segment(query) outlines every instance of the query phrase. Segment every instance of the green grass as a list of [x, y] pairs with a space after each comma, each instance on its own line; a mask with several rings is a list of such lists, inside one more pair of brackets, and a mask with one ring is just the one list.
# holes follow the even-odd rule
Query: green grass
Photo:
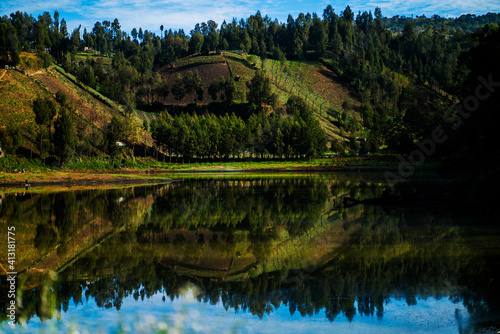
[[83, 84], [75, 77], [71, 74], [65, 71], [64, 69], [57, 65], [53, 65], [57, 72], [67, 79], [73, 84], [77, 86], [89, 94], [94, 98], [104, 103], [110, 107], [123, 112], [123, 108], [119, 104], [98, 92], [92, 88]]
[[257, 69], [261, 68], [266, 76], [270, 78], [272, 83], [272, 92], [277, 94], [279, 103], [283, 106], [291, 95], [295, 95], [303, 98], [315, 113], [321, 125], [325, 131], [328, 139], [340, 140], [344, 140], [340, 135], [339, 129], [332, 124], [331, 120], [336, 120], [343, 102], [346, 97], [346, 90], [341, 85], [332, 83], [330, 79], [318, 74], [321, 71], [326, 69], [322, 65], [316, 62], [292, 61], [286, 61], [282, 62], [269, 59], [263, 61], [256, 55], [247, 56], [229, 52], [225, 52], [225, 57], [233, 76], [239, 76], [240, 80], [236, 82], [238, 91], [247, 91], [246, 82], [252, 79]]
[[274, 161], [240, 161], [228, 162], [218, 161], [212, 162], [174, 163], [158, 161], [150, 157], [114, 158], [108, 156], [86, 157], [75, 157], [62, 168], [45, 166], [38, 158], [30, 160], [25, 158], [8, 157], [0, 159], [0, 172], [4, 173], [0, 178], [7, 179], [12, 175], [19, 176], [11, 172], [24, 168], [27, 172], [34, 173], [49, 174], [59, 172], [104, 172], [126, 170], [136, 171], [151, 169], [161, 170], [166, 172], [173, 171], [201, 171], [205, 172], [250, 171], [268, 170], [273, 171], [316, 170], [357, 167], [370, 168], [398, 166], [397, 157], [390, 155], [373, 155], [364, 157], [346, 157], [334, 156], [310, 160]]
[[114, 56], [114, 52], [109, 56], [105, 55], [101, 55], [100, 52], [96, 51], [80, 51], [82, 52], [77, 52], [75, 55], [75, 59], [77, 62], [82, 61], [89, 61], [93, 58], [94, 59], [100, 58], [104, 60], [104, 64], [107, 65], [111, 65], [113, 56]]
[[25, 52], [21, 52], [19, 56], [20, 56], [20, 62], [18, 66], [19, 69], [24, 70], [38, 70], [41, 66], [40, 61], [36, 55], [37, 54]]

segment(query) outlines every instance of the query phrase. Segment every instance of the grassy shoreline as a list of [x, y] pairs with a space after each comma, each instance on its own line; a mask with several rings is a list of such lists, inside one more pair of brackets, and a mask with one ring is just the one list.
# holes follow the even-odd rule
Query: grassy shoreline
[[[258, 173], [315, 172], [364, 171], [379, 172], [398, 169], [399, 161], [396, 156], [385, 155], [384, 156], [342, 157], [321, 158], [312, 160], [272, 161], [224, 161], [185, 163], [163, 163], [150, 158], [144, 158], [124, 159], [120, 161], [102, 158], [103, 157], [80, 159], [76, 160], [63, 167], [48, 167], [35, 160], [31, 162], [22, 158], [11, 158], [0, 162], [0, 186], [23, 184], [26, 179], [32, 184], [42, 185], [55, 184], [119, 183], [140, 183], [146, 181], [168, 181], [163, 174], [202, 173]], [[438, 162], [429, 162], [419, 168], [426, 170], [436, 170]], [[20, 172], [24, 167], [25, 173]]]

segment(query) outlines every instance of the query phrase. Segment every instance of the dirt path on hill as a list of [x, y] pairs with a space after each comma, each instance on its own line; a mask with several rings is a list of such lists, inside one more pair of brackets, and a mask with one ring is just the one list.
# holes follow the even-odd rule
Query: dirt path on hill
[[4, 76], [7, 72], [7, 70], [2, 70], [4, 71], [0, 76], [0, 82]]

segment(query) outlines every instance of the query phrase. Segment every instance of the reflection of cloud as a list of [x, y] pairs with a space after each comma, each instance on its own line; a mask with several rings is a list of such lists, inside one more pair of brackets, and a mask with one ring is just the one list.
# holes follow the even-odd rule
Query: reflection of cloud
[[[244, 0], [233, 1], [229, 0], [196, 0], [192, 1], [172, 0], [88, 0], [24, 0], [20, 2], [16, 0], [1, 0], [0, 5], [0, 15], [7, 15], [18, 10], [37, 16], [44, 11], [48, 11], [52, 14], [57, 9], [61, 17], [66, 19], [70, 30], [80, 24], [90, 30], [96, 21], [111, 20], [118, 18], [124, 31], [130, 32], [134, 27], [158, 32], [161, 24], [167, 29], [176, 29], [183, 28], [187, 34], [198, 23], [212, 19], [220, 25], [225, 20], [229, 22], [234, 18], [246, 18], [260, 10], [262, 14], [284, 22], [290, 13], [294, 18], [301, 12], [316, 12], [320, 17], [324, 9], [332, 1], [324, 0], [317, 1], [307, 0], [300, 1], [284, 0], [262, 0], [258, 1]], [[499, 0], [445, 0], [441, 1], [429, 0], [340, 0], [332, 4], [337, 14], [341, 13], [348, 4], [355, 13], [366, 10], [373, 11], [376, 7], [380, 7], [384, 16], [405, 15], [423, 15], [430, 16], [437, 14], [441, 16], [457, 16], [468, 13], [480, 15], [489, 12], [498, 12], [500, 8]]]

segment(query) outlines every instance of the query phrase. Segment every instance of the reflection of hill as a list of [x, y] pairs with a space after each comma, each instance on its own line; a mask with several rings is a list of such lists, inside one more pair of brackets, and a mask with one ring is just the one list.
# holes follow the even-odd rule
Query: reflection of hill
[[[320, 261], [337, 246], [331, 239], [341, 231], [340, 224], [327, 223], [326, 219], [334, 212], [338, 212], [342, 197], [350, 193], [350, 188], [344, 185], [325, 182], [313, 178], [279, 179], [246, 179], [215, 181], [197, 181], [177, 185], [165, 191], [158, 198], [144, 226], [138, 230], [139, 239], [170, 244], [166, 247], [161, 263], [174, 267], [176, 271], [200, 277], [222, 277], [226, 280], [237, 279], [249, 274], [256, 275], [265, 271], [304, 267], [307, 263]], [[318, 248], [318, 242], [323, 244], [323, 248]]]
[[[448, 212], [436, 213], [422, 209], [385, 211], [381, 208], [360, 205], [346, 208], [342, 204], [342, 196], [378, 197], [384, 189], [375, 184], [344, 183], [339, 181], [312, 177], [293, 179], [210, 181], [198, 180], [168, 185], [115, 191], [82, 193], [61, 197], [56, 195], [34, 197], [24, 202], [13, 201], [2, 208], [2, 219], [16, 219], [21, 241], [34, 254], [45, 254], [29, 257], [23, 254], [23, 265], [58, 271], [59, 279], [51, 290], [42, 285], [23, 292], [24, 317], [53, 317], [55, 310], [66, 310], [71, 299], [78, 303], [85, 297], [94, 297], [98, 306], [119, 309], [125, 297], [144, 298], [163, 292], [173, 299], [187, 282], [195, 283], [201, 290], [200, 300], [207, 302], [222, 302], [226, 308], [243, 309], [260, 316], [282, 305], [305, 316], [323, 310], [331, 321], [341, 314], [350, 319], [356, 314], [383, 316], [384, 305], [392, 297], [403, 298], [412, 306], [418, 297], [450, 297], [463, 303], [472, 311], [479, 308], [483, 314], [495, 314], [500, 308], [495, 298], [500, 295], [495, 279], [499, 266], [484, 256], [483, 250], [488, 249], [498, 263], [495, 242], [499, 237], [471, 239], [468, 233]], [[42, 278], [31, 279], [32, 271], [24, 271], [22, 279], [27, 281], [24, 288], [36, 286]], [[22, 225], [22, 221], [40, 222]]]
[[[342, 315], [351, 320], [357, 313], [368, 316], [383, 316], [385, 304], [393, 297], [405, 299], [409, 306], [416, 304], [418, 297], [449, 297], [464, 304], [478, 318], [498, 313], [500, 306], [495, 297], [500, 292], [492, 278], [498, 276], [498, 267], [480, 254], [480, 249], [473, 247], [477, 240], [464, 238], [464, 230], [446, 225], [407, 227], [400, 217], [388, 217], [383, 222], [381, 212], [366, 212], [353, 224], [343, 224], [345, 239], [329, 256], [326, 263], [300, 269], [286, 269], [247, 276], [232, 275], [238, 280], [220, 280], [231, 275], [236, 266], [230, 257], [220, 255], [241, 252], [244, 248], [239, 241], [251, 251], [257, 241], [234, 236], [234, 241], [222, 242], [217, 256], [207, 263], [203, 262], [204, 252], [198, 260], [195, 255], [198, 242], [193, 233], [181, 242], [176, 240], [179, 231], [172, 231], [171, 242], [141, 242], [138, 234], [130, 230], [120, 233], [60, 273], [61, 282], [56, 284], [54, 309], [64, 308], [71, 299], [81, 300], [83, 296], [94, 297], [100, 307], [115, 307], [119, 309], [124, 297], [131, 296], [137, 299], [164, 292], [171, 298], [177, 298], [180, 289], [188, 283], [195, 283], [201, 290], [200, 300], [207, 302], [222, 302], [226, 308], [241, 309], [260, 316], [281, 306], [289, 308], [291, 313], [298, 312], [304, 316], [324, 310], [331, 321]], [[42, 288], [24, 292], [27, 303], [38, 293], [43, 293]], [[374, 214], [378, 223], [370, 224], [370, 219]], [[480, 240], [492, 243], [495, 238]], [[253, 257], [250, 252], [241, 257]], [[199, 232], [209, 235], [206, 230]]]
[[[152, 205], [153, 199], [152, 194], [142, 194], [136, 197], [132, 190], [122, 192], [110, 191], [106, 192], [91, 190], [90, 191], [38, 194], [30, 194], [25, 197], [8, 197], [3, 201], [2, 206], [0, 225], [16, 227], [17, 260], [16, 265], [17, 272], [24, 275], [27, 282], [26, 288], [40, 284], [39, 278], [49, 270], [60, 271], [77, 259], [120, 231], [128, 225], [142, 219], [143, 213]], [[7, 259], [1, 259], [0, 261], [5, 267]], [[7, 231], [6, 227], [1, 231]]]
[[[235, 227], [250, 234], [264, 229], [272, 234], [278, 229], [289, 223], [288, 230], [294, 229], [297, 234], [302, 227], [307, 228], [307, 220], [315, 220], [321, 213], [325, 206], [324, 202], [329, 195], [323, 182], [312, 182], [310, 178], [284, 180], [279, 179], [261, 180], [198, 181], [167, 185], [160, 187], [142, 187], [107, 191], [85, 190], [70, 192], [33, 194], [29, 193], [25, 196], [7, 196], [2, 202], [0, 220], [0, 225], [16, 225], [18, 252], [17, 271], [33, 278], [48, 270], [59, 271], [130, 224], [146, 221], [147, 226], [154, 226], [159, 230], [154, 233], [169, 233], [169, 228], [190, 229], [205, 225], [217, 237], [229, 227]], [[214, 246], [218, 244], [217, 239], [209, 238], [206, 243]], [[0, 259], [1, 266], [6, 268], [6, 259]], [[232, 254], [225, 254], [231, 258], [239, 259]], [[297, 202], [297, 198], [305, 198], [305, 201]], [[142, 231], [149, 230], [143, 227], [139, 227]], [[5, 234], [6, 227], [1, 234]]]

